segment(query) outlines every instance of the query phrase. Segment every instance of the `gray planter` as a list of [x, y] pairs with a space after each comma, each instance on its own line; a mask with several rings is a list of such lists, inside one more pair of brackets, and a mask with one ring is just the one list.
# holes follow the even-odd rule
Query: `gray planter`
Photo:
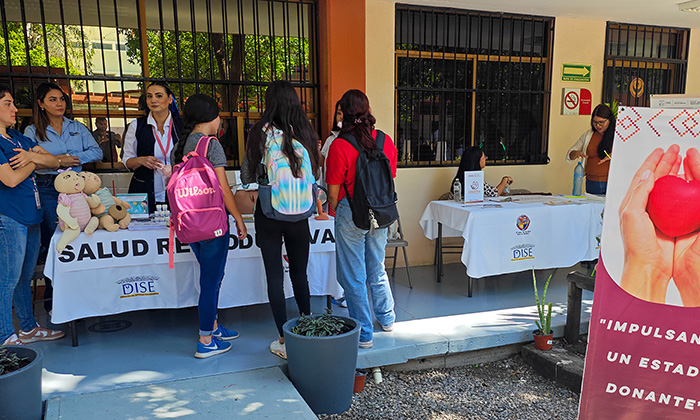
[[309, 406], [317, 414], [332, 414], [344, 412], [351, 406], [352, 400], [358, 349], [360, 328], [360, 323], [352, 318], [340, 317], [352, 330], [341, 335], [325, 337], [307, 337], [290, 332], [300, 318], [295, 318], [285, 323], [283, 327], [287, 356], [289, 375], [291, 381]]
[[42, 420], [42, 395], [41, 386], [42, 364], [43, 355], [41, 350], [27, 346], [3, 346], [8, 350], [22, 358], [30, 359], [31, 363], [21, 369], [8, 374], [0, 375], [0, 420]]

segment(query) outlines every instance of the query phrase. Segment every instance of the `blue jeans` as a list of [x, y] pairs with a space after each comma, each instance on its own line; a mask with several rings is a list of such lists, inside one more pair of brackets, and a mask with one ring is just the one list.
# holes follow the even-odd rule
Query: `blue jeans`
[[55, 189], [52, 178], [37, 177], [36, 180], [41, 202], [43, 217], [40, 227], [41, 229], [41, 245], [43, 249], [48, 249], [57, 224], [57, 212], [56, 212], [59, 193]]
[[602, 195], [606, 194], [607, 186], [607, 180], [606, 182], [602, 182], [592, 181], [586, 180], [586, 192], [592, 194], [602, 194]]
[[205, 336], [212, 335], [214, 323], [217, 318], [217, 312], [220, 288], [223, 277], [227, 259], [229, 240], [229, 235], [225, 234], [220, 237], [190, 244], [190, 246], [200, 266], [200, 293], [198, 305], [199, 319], [199, 335]]
[[368, 288], [371, 294], [372, 306], [374, 314], [381, 325], [386, 326], [392, 325], [395, 321], [394, 302], [387, 274], [384, 266], [385, 250], [387, 239], [387, 229], [377, 229], [372, 237], [367, 230], [357, 228], [352, 219], [352, 211], [346, 198], [338, 203], [335, 213], [336, 262], [337, 278], [344, 290], [350, 317], [357, 319], [361, 324], [360, 341], [365, 342], [371, 341], [373, 335], [372, 314], [368, 298]]
[[31, 331], [37, 324], [33, 314], [33, 306], [31, 292], [31, 282], [38, 257], [40, 236], [39, 225], [24, 225], [7, 216], [0, 215], [0, 268], [0, 321], [0, 344], [14, 333], [12, 310], [14, 302], [15, 312], [20, 322], [20, 328], [24, 331]]
[[[56, 228], [57, 222], [57, 203], [59, 193], [55, 190], [53, 178], [37, 177], [36, 180], [42, 207], [41, 211], [43, 216], [40, 226], [41, 246], [39, 256], [42, 260], [46, 259], [51, 240]], [[48, 313], [52, 308], [52, 297], [53, 293], [52, 282], [50, 278], [45, 277], [44, 300], [44, 308]]]

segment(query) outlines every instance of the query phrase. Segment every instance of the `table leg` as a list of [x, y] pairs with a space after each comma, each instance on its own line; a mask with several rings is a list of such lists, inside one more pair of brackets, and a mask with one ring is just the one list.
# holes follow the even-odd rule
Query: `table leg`
[[577, 344], [579, 336], [582, 298], [582, 289], [573, 281], [568, 281], [568, 290], [567, 313], [564, 337], [569, 344]]
[[70, 330], [72, 341], [72, 346], [77, 348], [78, 344], [78, 335], [77, 331], [76, 322], [75, 320], [69, 322]]
[[472, 296], [472, 283], [473, 279], [469, 276], [467, 276], [468, 278], [468, 297], [471, 298]]
[[327, 310], [330, 311], [333, 309], [331, 307], [332, 303], [332, 299], [331, 295], [326, 295], [326, 298]]
[[443, 261], [442, 238], [442, 224], [438, 222], [438, 227], [437, 250], [438, 248], [437, 257], [437, 282], [440, 284], [443, 273]]

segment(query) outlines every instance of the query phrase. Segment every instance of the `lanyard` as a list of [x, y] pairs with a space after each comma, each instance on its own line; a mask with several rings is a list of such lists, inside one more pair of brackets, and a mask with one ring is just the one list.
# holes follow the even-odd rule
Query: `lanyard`
[[[37, 209], [41, 209], [41, 205], [40, 200], [38, 189], [35, 178], [34, 173], [33, 171], [31, 175], [30, 174], [30, 179], [33, 185], [33, 189], [36, 207]], [[23, 149], [20, 142], [15, 143], [10, 137], [6, 137], [1, 135], [0, 136], [10, 142], [11, 144], [17, 148]]]
[[170, 148], [172, 136], [172, 121], [168, 128], [167, 135], [167, 141], [165, 149], [162, 143], [160, 134], [155, 126], [152, 126], [154, 136], [163, 154], [166, 165], [169, 157], [167, 152]]

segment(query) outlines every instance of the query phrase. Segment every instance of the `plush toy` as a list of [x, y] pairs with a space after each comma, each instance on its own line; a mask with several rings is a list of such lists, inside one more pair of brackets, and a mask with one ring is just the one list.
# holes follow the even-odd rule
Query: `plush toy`
[[59, 193], [57, 211], [59, 219], [59, 225], [63, 233], [56, 246], [59, 254], [63, 252], [67, 244], [79, 236], [80, 232], [83, 231], [88, 235], [93, 233], [97, 227], [99, 222], [97, 218], [91, 215], [91, 208], [95, 208], [99, 206], [99, 201], [96, 197], [89, 202], [83, 190], [85, 186], [85, 180], [76, 172], [70, 170], [59, 173], [56, 177], [54, 183], [55, 188]]
[[130, 223], [131, 217], [127, 211], [130, 207], [129, 204], [111, 194], [108, 188], [101, 188], [101, 180], [95, 173], [84, 171], [79, 174], [85, 181], [85, 186], [83, 191], [88, 197], [88, 203], [98, 201], [100, 204], [92, 209], [92, 214], [96, 216], [99, 220], [99, 227], [111, 232], [117, 231], [119, 228], [126, 229]]

